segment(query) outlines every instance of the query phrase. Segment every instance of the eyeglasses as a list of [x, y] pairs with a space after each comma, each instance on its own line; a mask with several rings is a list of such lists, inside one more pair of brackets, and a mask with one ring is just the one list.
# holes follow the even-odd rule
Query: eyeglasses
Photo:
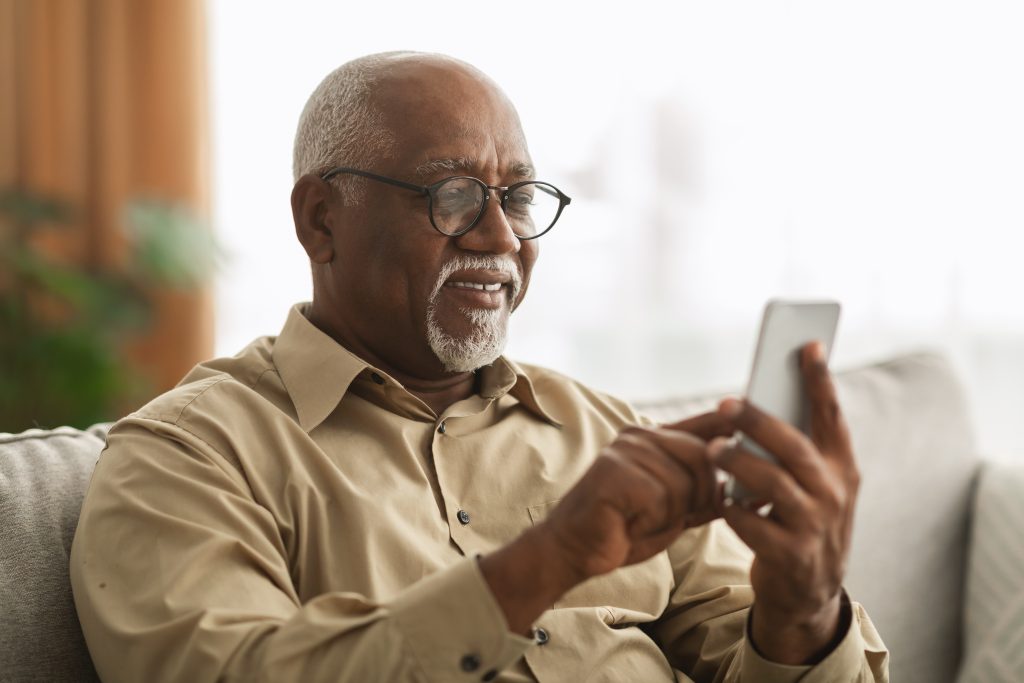
[[326, 181], [340, 174], [356, 175], [410, 190], [428, 196], [430, 219], [433, 227], [443, 234], [453, 237], [463, 235], [475, 227], [487, 209], [491, 190], [498, 191], [502, 209], [514, 234], [521, 240], [534, 239], [550, 231], [571, 199], [552, 184], [538, 181], [524, 181], [505, 187], [488, 185], [476, 178], [465, 176], [450, 177], [428, 186], [421, 186], [354, 168], [337, 167], [322, 175], [321, 179]]

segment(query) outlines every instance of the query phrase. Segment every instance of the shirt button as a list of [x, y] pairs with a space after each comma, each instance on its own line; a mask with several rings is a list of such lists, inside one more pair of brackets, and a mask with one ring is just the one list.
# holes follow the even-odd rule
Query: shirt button
[[463, 671], [470, 672], [475, 671], [480, 667], [481, 663], [479, 657], [474, 654], [466, 654], [461, 660], [460, 665]]
[[550, 638], [548, 632], [543, 628], [537, 628], [534, 633], [535, 641], [538, 645], [544, 645], [549, 642]]
[[447, 422], [443, 421], [439, 424], [438, 428], [438, 432], [442, 434], [445, 434], [446, 430], [446, 423]]
[[482, 680], [486, 682], [491, 681], [497, 676], [497, 670], [492, 669], [483, 674]]
[[371, 376], [372, 381], [379, 385], [384, 385], [385, 381], [379, 373], [373, 372]]
[[459, 510], [457, 514], [458, 521], [464, 525], [468, 525], [470, 521], [470, 517], [468, 513], [464, 510]]

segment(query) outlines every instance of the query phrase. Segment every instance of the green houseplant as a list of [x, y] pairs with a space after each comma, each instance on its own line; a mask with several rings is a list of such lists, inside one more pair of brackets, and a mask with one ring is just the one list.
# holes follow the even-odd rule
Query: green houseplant
[[32, 427], [85, 426], [117, 417], [118, 407], [147, 395], [147, 383], [122, 353], [127, 343], [147, 332], [154, 311], [149, 293], [160, 287], [195, 288], [209, 281], [220, 254], [210, 231], [188, 211], [167, 203], [134, 200], [125, 209], [122, 222], [129, 255], [124, 265], [105, 268], [64, 263], [38, 246], [43, 232], [67, 230], [75, 214], [71, 206], [56, 199], [19, 190], [0, 191], [0, 431], [19, 431]]

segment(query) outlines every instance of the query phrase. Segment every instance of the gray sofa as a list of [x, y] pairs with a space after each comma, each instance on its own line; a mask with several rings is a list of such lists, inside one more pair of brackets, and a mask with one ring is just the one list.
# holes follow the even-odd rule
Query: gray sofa
[[[902, 683], [955, 681], [959, 670], [963, 681], [1024, 680], [1024, 669], [1000, 650], [1000, 637], [1020, 626], [1024, 618], [988, 613], [1005, 611], [1005, 601], [990, 596], [1021, 597], [1023, 566], [1008, 561], [995, 578], [983, 576], [993, 562], [989, 556], [1013, 545], [1000, 536], [987, 541], [986, 529], [1002, 525], [1003, 509], [975, 510], [975, 488], [996, 493], [978, 497], [979, 504], [995, 499], [1011, 509], [1024, 491], [1024, 477], [1019, 469], [982, 463], [977, 453], [962, 388], [941, 356], [917, 354], [838, 374], [840, 393], [864, 476], [847, 585], [852, 596], [864, 604], [891, 651], [891, 678]], [[107, 425], [98, 425], [84, 432], [67, 428], [0, 435], [0, 681], [96, 681], [77, 622], [67, 577], [68, 554], [84, 490], [102, 446]], [[646, 403], [640, 408], [656, 419], [669, 420], [709, 408], [717, 396]], [[981, 609], [968, 606], [973, 596], [989, 600]], [[982, 589], [967, 586], [969, 578], [984, 577]], [[969, 537], [982, 554], [969, 560]]]

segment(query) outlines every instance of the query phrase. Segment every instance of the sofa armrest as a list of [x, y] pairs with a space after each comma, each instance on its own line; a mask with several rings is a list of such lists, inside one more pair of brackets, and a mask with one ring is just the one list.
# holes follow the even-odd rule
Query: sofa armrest
[[1024, 458], [1014, 462], [988, 462], [981, 468], [976, 489], [969, 547], [965, 615], [965, 658], [959, 679], [960, 683], [1019, 681], [1024, 674], [1024, 653], [1021, 648], [1024, 637]]

